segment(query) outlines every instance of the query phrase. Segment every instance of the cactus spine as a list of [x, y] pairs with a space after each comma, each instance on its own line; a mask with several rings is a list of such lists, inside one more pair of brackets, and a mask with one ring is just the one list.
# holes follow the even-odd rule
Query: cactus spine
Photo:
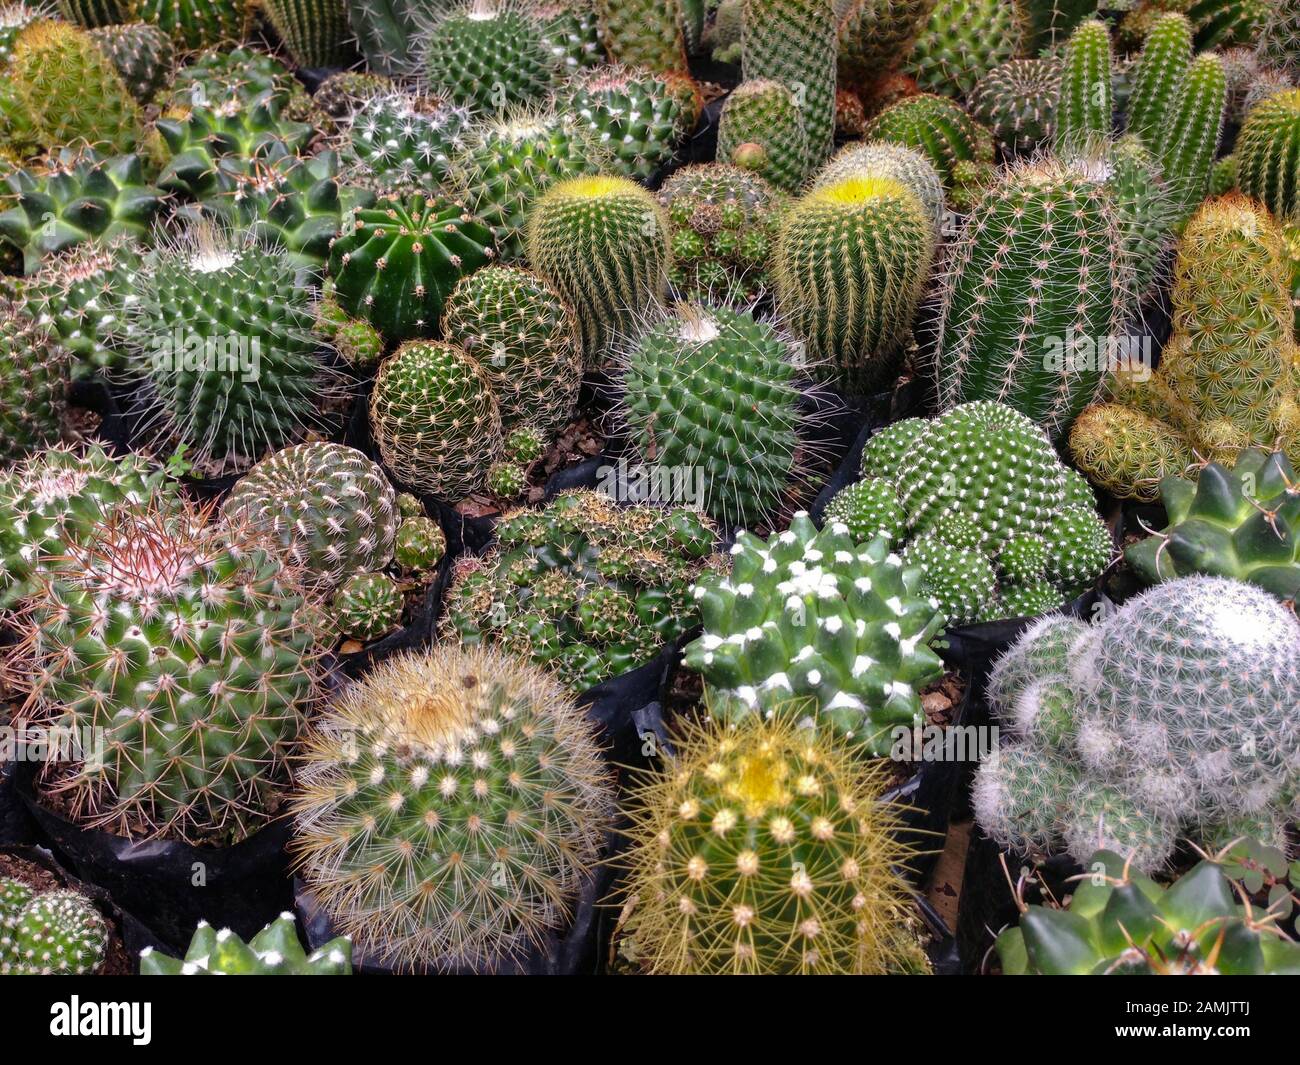
[[302, 67], [333, 67], [349, 65], [355, 55], [348, 43], [350, 34], [344, 0], [261, 0], [262, 9], [297, 64]]
[[1300, 215], [1300, 89], [1293, 89], [1272, 96], [1256, 104], [1249, 113], [1238, 137], [1235, 155], [1237, 162], [1237, 186], [1242, 192], [1259, 200], [1280, 220], [1293, 220]]
[[802, 184], [809, 174], [811, 161], [803, 110], [785, 84], [767, 79], [749, 79], [735, 89], [726, 100], [719, 123], [717, 156], [718, 160], [744, 166], [756, 172], [782, 190], [792, 191]]
[[1078, 27], [1069, 38], [1063, 55], [1060, 94], [1056, 110], [1057, 145], [1065, 149], [1079, 149], [1098, 143], [1110, 134], [1112, 120], [1112, 91], [1111, 46], [1109, 28], [1098, 20], [1089, 20]]

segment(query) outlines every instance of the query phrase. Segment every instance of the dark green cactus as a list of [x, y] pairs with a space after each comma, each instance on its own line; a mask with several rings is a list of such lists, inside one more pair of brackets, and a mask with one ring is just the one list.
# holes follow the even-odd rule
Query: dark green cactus
[[369, 70], [391, 77], [415, 75], [419, 68], [419, 28], [422, 13], [450, 8], [451, 4], [433, 0], [345, 0], [348, 22]]
[[557, 68], [536, 22], [499, 0], [479, 0], [472, 8], [436, 17], [424, 31], [422, 64], [425, 81], [457, 104], [487, 112], [500, 112], [509, 107], [539, 103], [552, 87]]
[[1080, 150], [1100, 143], [1110, 134], [1112, 123], [1112, 63], [1110, 33], [1108, 27], [1098, 20], [1089, 20], [1080, 25], [1071, 35], [1065, 47], [1061, 67], [1061, 85], [1056, 111], [1056, 144], [1064, 150]]
[[464, 131], [469, 122], [468, 110], [437, 98], [421, 97], [398, 91], [380, 92], [362, 101], [348, 119], [341, 154], [355, 181], [389, 192], [420, 191], [430, 194], [438, 190], [447, 179], [453, 158], [464, 148]]
[[262, 9], [297, 65], [311, 68], [347, 66], [353, 61], [355, 54], [349, 42], [350, 37], [345, 0], [260, 0]]
[[921, 151], [933, 164], [947, 188], [954, 188], [954, 168], [964, 161], [987, 166], [993, 163], [993, 146], [991, 134], [975, 121], [957, 103], [936, 95], [922, 94], [903, 98], [884, 110], [869, 123], [864, 135], [867, 139], [890, 141]]
[[1013, 59], [993, 69], [978, 82], [969, 99], [972, 114], [989, 128], [1000, 143], [1012, 154], [1028, 152], [1040, 144], [1051, 140], [1055, 131], [1058, 100], [1061, 89], [1061, 61], [1055, 58]]
[[73, 890], [59, 889], [40, 892], [15, 879], [0, 879], [0, 975], [57, 975], [82, 976], [94, 973], [102, 966], [108, 946], [109, 930], [106, 922], [89, 898]]
[[392, 578], [381, 572], [359, 572], [349, 577], [340, 584], [331, 602], [330, 611], [331, 622], [343, 636], [362, 641], [372, 641], [384, 637], [400, 625], [403, 608], [403, 601], [400, 589]]
[[576, 115], [579, 121], [586, 123], [602, 145], [615, 155], [612, 171], [646, 182], [669, 160], [680, 138], [688, 132], [682, 104], [662, 76], [643, 69], [614, 64], [578, 73], [558, 92], [558, 110], [562, 113]]
[[1002, 63], [1025, 54], [1026, 25], [1020, 5], [996, 0], [938, 0], [930, 13], [928, 21], [918, 34], [911, 53], [904, 65], [903, 72], [912, 76], [923, 91], [961, 97], [969, 93], [983, 76]]
[[813, 167], [803, 112], [795, 97], [783, 83], [772, 79], [748, 79], [727, 97], [719, 122], [717, 160], [752, 170], [783, 191], [794, 191], [805, 181]]

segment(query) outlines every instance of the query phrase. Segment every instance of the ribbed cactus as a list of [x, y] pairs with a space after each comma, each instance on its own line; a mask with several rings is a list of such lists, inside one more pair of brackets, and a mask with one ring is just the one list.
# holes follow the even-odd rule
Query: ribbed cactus
[[199, 512], [174, 504], [123, 505], [102, 516], [98, 529], [84, 542], [65, 544], [66, 558], [52, 564], [24, 622], [28, 639], [16, 667], [31, 690], [35, 721], [102, 737], [102, 750], [90, 750], [73, 766], [50, 763], [46, 785], [66, 810], [83, 823], [140, 838], [160, 837], [194, 843], [237, 842], [267, 822], [287, 781], [288, 761], [316, 687], [315, 636], [295, 574], [254, 540], [204, 524]]
[[1061, 91], [1062, 65], [1056, 57], [1035, 59], [1014, 59], [1000, 65], [982, 77], [970, 94], [969, 102], [973, 115], [989, 128], [1007, 151], [1014, 154], [1025, 153], [1052, 139], [1056, 128], [1058, 100]]
[[73, 890], [59, 889], [39, 892], [17, 879], [0, 879], [0, 975], [57, 975], [80, 976], [95, 973], [103, 964], [109, 940], [108, 925], [95, 906], [87, 897]]
[[394, 562], [404, 571], [419, 576], [426, 575], [435, 569], [447, 551], [446, 537], [437, 523], [421, 514], [404, 517], [397, 529], [394, 546]]
[[469, 122], [469, 111], [443, 100], [390, 91], [376, 93], [359, 104], [349, 117], [341, 151], [342, 160], [353, 170], [356, 181], [391, 192], [423, 191], [427, 194], [437, 191], [448, 177], [452, 160], [465, 146], [464, 131]]
[[937, 0], [836, 0], [834, 7], [838, 23], [838, 64], [839, 80], [845, 84], [868, 85], [893, 72], [905, 58]]
[[719, 124], [717, 159], [755, 171], [781, 190], [791, 191], [799, 187], [811, 172], [812, 162], [803, 112], [794, 96], [783, 83], [767, 79], [750, 79], [741, 84], [725, 100]]
[[591, 369], [608, 360], [611, 345], [621, 334], [633, 331], [637, 322], [657, 308], [664, 293], [670, 257], [668, 224], [662, 208], [649, 192], [630, 181], [618, 177], [600, 176], [570, 179], [552, 186], [537, 202], [529, 218], [527, 237], [528, 258], [534, 268], [547, 279], [576, 312], [581, 331], [584, 362]]
[[253, 18], [253, 0], [131, 0], [131, 17], [155, 24], [172, 36], [178, 45], [189, 51], [242, 40], [246, 37]]
[[384, 572], [355, 572], [339, 585], [330, 603], [330, 621], [344, 637], [361, 641], [372, 641], [382, 638], [398, 627], [401, 621], [403, 606], [402, 594], [396, 582]]
[[678, 754], [665, 770], [642, 779], [631, 804], [628, 900], [623, 934], [643, 969], [652, 974], [698, 975], [876, 974], [929, 971], [919, 943], [904, 873], [913, 854], [900, 839], [898, 809], [878, 801], [885, 775], [828, 736], [753, 717], [732, 730], [714, 725], [685, 727], [675, 742]]
[[1181, 208], [1180, 218], [1187, 219], [1205, 196], [1222, 126], [1227, 97], [1226, 75], [1222, 59], [1211, 52], [1197, 56], [1188, 69], [1178, 104], [1168, 128], [1152, 144], [1164, 170], [1166, 178]]
[[217, 930], [205, 921], [199, 923], [183, 958], [174, 958], [149, 947], [140, 953], [140, 975], [351, 975], [351, 941], [345, 937], [337, 937], [308, 954], [299, 940], [293, 913], [283, 913], [246, 943], [228, 928]]
[[943, 185], [935, 168], [921, 151], [888, 141], [865, 141], [846, 144], [812, 179], [812, 188], [830, 187], [849, 177], [883, 177], [898, 180], [914, 193], [933, 220], [936, 234], [940, 232], [945, 214]]
[[231, 47], [206, 49], [176, 70], [172, 92], [168, 98], [170, 106], [182, 109], [228, 106], [235, 101], [246, 106], [263, 97], [272, 109], [278, 110], [310, 99], [284, 62], [262, 51], [243, 46]]
[[1189, 20], [1181, 13], [1171, 12], [1155, 22], [1145, 40], [1132, 77], [1133, 84], [1128, 119], [1128, 131], [1155, 142], [1172, 121], [1180, 91], [1193, 57], [1192, 29]]
[[885, 109], [870, 122], [865, 133], [865, 139], [888, 141], [918, 150], [932, 162], [948, 189], [955, 187], [954, 171], [959, 163], [969, 162], [985, 166], [993, 163], [993, 146], [991, 134], [976, 122], [957, 103], [935, 95], [923, 94], [903, 98]]
[[601, 145], [614, 155], [613, 171], [641, 181], [649, 181], [670, 158], [680, 138], [689, 132], [682, 104], [666, 77], [642, 68], [614, 65], [577, 73], [557, 92], [557, 110], [562, 114], [573, 115], [593, 133]]
[[130, 12], [131, 0], [58, 0], [59, 15], [66, 20], [90, 28], [105, 26], [127, 22]]
[[451, 344], [411, 340], [381, 365], [370, 400], [370, 427], [384, 462], [402, 483], [454, 502], [482, 487], [487, 470], [502, 452], [501, 416], [489, 377], [476, 361]]
[[704, 492], [697, 505], [725, 525], [745, 525], [773, 518], [795, 477], [800, 424], [799, 393], [794, 381], [797, 371], [790, 343], [771, 326], [755, 320], [749, 313], [682, 304], [673, 315], [647, 330], [628, 351], [622, 383], [624, 410], [635, 446], [646, 463], [664, 468], [685, 470], [702, 477]]
[[551, 89], [557, 67], [535, 22], [503, 0], [475, 0], [469, 8], [435, 17], [424, 30], [422, 65], [424, 80], [457, 104], [487, 112], [499, 112], [511, 106], [539, 103]]
[[539, 25], [544, 43], [550, 53], [560, 75], [599, 65], [605, 61], [606, 53], [602, 43], [598, 17], [593, 0], [532, 0], [529, 10], [532, 17]]
[[687, 42], [683, 29], [681, 0], [596, 0], [595, 7], [598, 15], [600, 34], [610, 55], [615, 61], [638, 65], [657, 72], [687, 69]]
[[1248, 114], [1237, 140], [1235, 155], [1237, 162], [1237, 186], [1242, 192], [1259, 200], [1279, 219], [1290, 219], [1300, 213], [1300, 89], [1293, 89], [1272, 96], [1256, 104]]
[[742, 530], [731, 553], [731, 574], [706, 574], [695, 589], [704, 633], [684, 649], [685, 665], [703, 674], [714, 717], [729, 722], [773, 715], [795, 721], [807, 716], [869, 757], [887, 754], [896, 738], [895, 731], [924, 724], [919, 691], [942, 674], [942, 663], [930, 644], [942, 633], [943, 615], [921, 589], [922, 569], [904, 564], [884, 540], [856, 543], [844, 525], [830, 525], [820, 533], [806, 514], [799, 513], [786, 531], [764, 540]]
[[330, 246], [329, 271], [338, 303], [348, 314], [369, 322], [391, 343], [435, 333], [447, 297], [461, 278], [496, 258], [492, 231], [457, 202], [415, 193], [404, 196], [385, 195], [374, 206], [354, 209], [345, 220], [343, 230]]
[[99, 49], [111, 60], [123, 82], [138, 102], [145, 104], [151, 102], [157, 93], [171, 81], [175, 59], [175, 47], [171, 38], [156, 27], [146, 23], [137, 22], [120, 25], [110, 25], [92, 31], [90, 35]]
[[263, 11], [296, 64], [302, 67], [332, 67], [349, 65], [356, 56], [349, 43], [351, 35], [348, 24], [345, 0], [259, 0]]
[[58, 441], [61, 434], [70, 364], [69, 354], [49, 328], [18, 304], [0, 298], [0, 461], [12, 461]]
[[1069, 37], [1062, 56], [1060, 93], [1056, 108], [1056, 142], [1059, 148], [1077, 150], [1099, 143], [1110, 134], [1112, 122], [1112, 65], [1110, 33], [1105, 23], [1097, 20], [1089, 20], [1080, 25]]
[[448, 299], [441, 329], [445, 341], [461, 348], [476, 361], [488, 379], [497, 400], [503, 427], [508, 430], [518, 425], [531, 427], [545, 438], [563, 426], [576, 406], [583, 370], [578, 325], [573, 313], [552, 286], [536, 275], [516, 267], [490, 266], [461, 280]]
[[392, 558], [397, 521], [395, 494], [381, 468], [356, 449], [337, 444], [318, 442], [288, 447], [263, 459], [238, 482], [223, 503], [223, 516], [234, 524], [246, 523], [274, 540], [285, 559], [302, 571], [305, 580], [328, 588], [357, 570], [379, 570]]
[[936, 376], [942, 409], [979, 399], [1009, 403], [1055, 435], [1063, 433], [1077, 414], [1096, 396], [1108, 369], [1114, 343], [1126, 335], [1134, 298], [1134, 276], [1124, 253], [1123, 235], [1105, 189], [1082, 173], [1053, 161], [1011, 169], [981, 200], [953, 252], [937, 323]]
[[1024, 53], [1027, 28], [1019, 5], [997, 0], [937, 0], [902, 69], [913, 77], [922, 90], [959, 97], [967, 95], [984, 75], [1005, 61], [1019, 57]]
[[806, 357], [814, 372], [850, 391], [862, 393], [890, 385], [898, 369], [909, 328], [932, 262], [936, 240], [932, 218], [918, 197], [899, 180], [881, 176], [849, 176], [834, 184], [813, 189], [793, 205], [783, 219], [776, 250], [776, 294], [779, 307], [793, 333], [807, 345]]
[[385, 660], [363, 680], [350, 685], [326, 711], [304, 757], [301, 788], [294, 801], [299, 872], [335, 926], [371, 958], [399, 968], [499, 968], [567, 923], [572, 902], [596, 863], [614, 804], [611, 774], [600, 757], [592, 726], [554, 680], [536, 668], [495, 651], [443, 645], [427, 653], [405, 653]]
[[742, 63], [746, 79], [769, 79], [783, 84], [793, 95], [804, 122], [808, 146], [807, 168], [816, 167], [829, 156], [833, 147], [838, 29], [832, 0], [746, 0], [742, 33]]
[[454, 5], [451, 0], [344, 0], [349, 25], [370, 70], [391, 77], [414, 75], [419, 69], [419, 31], [422, 13], [450, 10]]

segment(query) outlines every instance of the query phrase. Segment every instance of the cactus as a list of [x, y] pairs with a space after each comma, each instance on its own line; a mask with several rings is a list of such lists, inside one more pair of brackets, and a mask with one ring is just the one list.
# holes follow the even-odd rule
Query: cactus
[[628, 352], [622, 381], [624, 410], [634, 445], [645, 462], [662, 468], [687, 470], [703, 479], [703, 497], [697, 505], [727, 527], [772, 519], [798, 473], [796, 464], [801, 418], [791, 345], [771, 326], [757, 321], [748, 313], [684, 304], [672, 316], [647, 330]]
[[286, 912], [267, 925], [246, 943], [228, 928], [218, 931], [205, 921], [200, 921], [183, 958], [172, 957], [148, 947], [140, 952], [140, 975], [351, 975], [351, 941], [345, 937], [337, 937], [308, 954], [299, 940], [294, 915]]
[[689, 131], [682, 103], [665, 77], [643, 69], [616, 65], [579, 72], [557, 93], [557, 109], [562, 114], [576, 116], [614, 156], [614, 171], [641, 181], [649, 181], [670, 158], [679, 139]]
[[369, 957], [399, 968], [499, 968], [566, 924], [572, 901], [591, 873], [614, 809], [611, 775], [600, 757], [592, 726], [555, 681], [538, 669], [495, 651], [443, 645], [430, 651], [393, 656], [342, 692], [314, 731], [304, 760], [304, 786], [295, 799], [296, 826], [293, 844], [301, 876], [332, 922]]
[[503, 429], [528, 424], [546, 439], [566, 423], [576, 405], [583, 372], [577, 320], [552, 286], [532, 273], [516, 267], [490, 266], [461, 280], [448, 299], [442, 323], [443, 338], [472, 357], [485, 374], [496, 397]]
[[273, 538], [285, 560], [304, 573], [304, 579], [329, 589], [354, 571], [381, 569], [393, 556], [397, 519], [395, 493], [380, 467], [353, 448], [337, 444], [319, 442], [291, 446], [266, 457], [240, 479], [222, 505], [226, 521], [247, 524]]
[[402, 570], [418, 576], [426, 575], [436, 568], [446, 553], [447, 547], [446, 537], [436, 522], [420, 514], [403, 518], [397, 530], [394, 547], [394, 559]]
[[836, 0], [835, 10], [838, 21], [838, 72], [840, 82], [845, 84], [868, 85], [894, 72], [907, 55], [935, 4], [935, 0]]
[[972, 91], [969, 100], [972, 115], [988, 128], [1007, 152], [1014, 154], [1028, 153], [1041, 144], [1052, 140], [1056, 130], [1058, 98], [1061, 92], [1062, 74], [1061, 62], [1054, 58], [1014, 59], [1000, 65], [981, 78]]
[[912, 51], [903, 67], [904, 72], [911, 75], [923, 91], [963, 97], [969, 94], [980, 79], [1002, 63], [1024, 55], [1027, 29], [1019, 5], [995, 0], [938, 0], [925, 25], [918, 34]]
[[465, 147], [464, 133], [469, 121], [468, 110], [435, 98], [416, 97], [399, 91], [377, 93], [361, 102], [349, 119], [341, 153], [344, 163], [352, 169], [355, 181], [389, 192], [416, 191], [435, 193], [448, 178], [452, 159]]
[[893, 142], [919, 151], [929, 159], [948, 189], [955, 186], [954, 169], [963, 161], [989, 167], [993, 161], [992, 135], [976, 122], [957, 104], [940, 96], [922, 94], [904, 98], [886, 108], [869, 123], [865, 133], [865, 139]]
[[394, 90], [394, 81], [383, 75], [365, 71], [340, 71], [326, 77], [313, 94], [312, 101], [316, 108], [329, 117], [338, 121], [350, 118], [364, 103], [376, 97], [390, 95]]
[[9, 462], [57, 441], [61, 434], [70, 359], [68, 353], [46, 325], [29, 314], [19, 305], [0, 298], [0, 461]]
[[810, 188], [819, 189], [834, 185], [849, 177], [882, 177], [898, 180], [917, 197], [933, 220], [936, 237], [941, 230], [944, 216], [944, 190], [937, 171], [922, 152], [888, 141], [865, 141], [846, 144], [831, 160], [814, 175]]
[[905, 530], [906, 516], [891, 485], [876, 478], [868, 478], [848, 486], [835, 494], [828, 502], [823, 512], [824, 525], [839, 523], [846, 526], [851, 537], [858, 542], [868, 542], [882, 537], [892, 545], [902, 539]]
[[1281, 221], [1300, 214], [1300, 89], [1293, 89], [1272, 96], [1256, 104], [1248, 114], [1238, 137], [1235, 153], [1237, 164], [1237, 187], [1244, 193], [1262, 202]]
[[918, 197], [900, 181], [886, 176], [849, 176], [831, 185], [817, 187], [795, 202], [783, 217], [774, 258], [777, 303], [794, 334], [807, 344], [807, 355], [814, 371], [848, 391], [864, 393], [890, 385], [899, 368], [904, 343], [932, 261], [936, 238], [932, 218]]
[[424, 32], [422, 66], [426, 82], [458, 105], [488, 112], [500, 112], [509, 107], [539, 103], [551, 89], [556, 68], [537, 24], [502, 0], [476, 0], [469, 9], [436, 16]]
[[1181, 207], [1180, 219], [1188, 219], [1205, 195], [1222, 127], [1227, 98], [1226, 75], [1221, 57], [1208, 52], [1197, 57], [1188, 69], [1182, 88], [1179, 105], [1172, 117], [1172, 124], [1152, 146]]
[[996, 944], [1003, 972], [1012, 975], [1078, 975], [1101, 974], [1182, 975], [1300, 974], [1300, 947], [1285, 937], [1272, 910], [1258, 911], [1240, 903], [1218, 857], [1208, 856], [1166, 888], [1134, 870], [1122, 855], [1102, 848], [1089, 858], [1086, 867], [1094, 873], [1074, 887], [1068, 905], [1035, 905], [1023, 907], [1019, 925], [1000, 934]]
[[1182, 13], [1173, 12], [1163, 16], [1152, 25], [1136, 64], [1128, 120], [1128, 131], [1144, 138], [1158, 138], [1172, 121], [1178, 98], [1193, 56], [1193, 42], [1191, 24]]
[[74, 890], [60, 889], [39, 892], [17, 880], [0, 878], [0, 975], [59, 975], [80, 976], [92, 974], [102, 966], [108, 944], [109, 933], [107, 923], [89, 899]]
[[1077, 150], [1102, 141], [1110, 134], [1112, 123], [1112, 60], [1109, 28], [1102, 22], [1094, 19], [1082, 23], [1071, 35], [1066, 44], [1062, 58], [1060, 92], [1056, 108], [1056, 142], [1059, 149]]
[[686, 37], [683, 31], [681, 0], [596, 0], [595, 7], [598, 14], [600, 35], [613, 60], [639, 66], [658, 72], [687, 69]]
[[350, 31], [348, 26], [345, 0], [261, 0], [261, 8], [297, 65], [310, 68], [348, 66], [356, 55], [349, 44]]
[[929, 971], [919, 943], [904, 871], [914, 854], [899, 838], [901, 823], [897, 809], [878, 800], [886, 774], [826, 735], [752, 717], [732, 728], [685, 726], [672, 765], [640, 781], [631, 806], [628, 897], [631, 916], [623, 930], [644, 970], [653, 974], [709, 975], [874, 974]]
[[191, 51], [242, 40], [247, 36], [253, 17], [253, 0], [130, 0], [132, 18], [153, 23], [173, 37], [178, 46]]
[[528, 260], [576, 312], [581, 331], [584, 362], [591, 370], [606, 360], [611, 344], [624, 332], [632, 332], [636, 323], [658, 306], [665, 290], [670, 257], [669, 227], [662, 208], [648, 191], [625, 179], [611, 176], [573, 178], [553, 185], [537, 202], [529, 218], [527, 237]]
[[464, 150], [454, 158], [453, 183], [457, 194], [473, 212], [493, 228], [501, 261], [522, 259], [526, 216], [538, 196], [558, 180], [606, 170], [614, 164], [614, 153], [601, 141], [593, 129], [572, 116], [515, 111], [507, 116], [473, 125], [466, 130]]
[[287, 108], [296, 109], [307, 96], [289, 68], [279, 59], [262, 51], [240, 46], [205, 50], [177, 70], [169, 100], [170, 106], [183, 110], [195, 108], [217, 108], [234, 103], [248, 107], [260, 99], [278, 112]]
[[[1075, 622], [1030, 628], [994, 667], [989, 686], [992, 708], [1021, 742], [1003, 746], [998, 758], [980, 767], [975, 788], [975, 814], [984, 830], [1005, 847], [1032, 843], [1031, 854], [1067, 852], [1085, 862], [1099, 843], [1131, 859], [1135, 868], [1149, 872], [1167, 863], [1177, 837], [1244, 816], [1261, 817], [1283, 808], [1300, 736], [1290, 713], [1300, 692], [1300, 627], [1287, 609], [1263, 589], [1217, 577], [1189, 577], [1166, 582], [1132, 599], [1090, 628]], [[1074, 786], [1041, 796], [1040, 808], [1027, 810], [1022, 797], [1029, 781], [1055, 775], [1074, 780]]]
[[295, 576], [255, 538], [208, 526], [196, 510], [174, 503], [122, 505], [101, 516], [99, 528], [84, 542], [64, 542], [65, 558], [52, 562], [24, 620], [26, 641], [16, 665], [31, 693], [33, 720], [81, 735], [102, 734], [103, 745], [72, 766], [50, 763], [45, 788], [81, 823], [138, 838], [162, 838], [195, 843], [237, 842], [267, 822], [287, 779], [287, 760], [316, 687], [315, 635]]
[[344, 637], [361, 641], [372, 641], [384, 637], [400, 625], [403, 609], [403, 600], [400, 589], [392, 578], [381, 572], [358, 572], [351, 575], [338, 586], [331, 601], [330, 616], [332, 622]]
[[499, 500], [506, 502], [513, 500], [522, 494], [528, 483], [526, 469], [517, 463], [508, 460], [496, 463], [489, 469], [486, 478], [486, 487], [489, 494]]
[[752, 79], [744, 82], [727, 97], [719, 122], [717, 157], [719, 161], [738, 165], [754, 171], [782, 191], [793, 191], [801, 185], [810, 173], [812, 165], [803, 111], [799, 108], [795, 96], [781, 82], [765, 79]]
[[775, 243], [782, 198], [762, 177], [725, 163], [690, 165], [676, 172], [661, 188], [657, 198], [666, 211], [671, 229], [672, 264], [669, 276], [675, 290], [686, 298], [736, 306], [748, 305], [772, 288], [767, 266]]
[[349, 315], [370, 322], [389, 343], [434, 334], [448, 296], [461, 278], [495, 259], [492, 231], [454, 201], [413, 193], [407, 196], [385, 195], [373, 206], [354, 208], [345, 219], [342, 233], [330, 244], [329, 271], [337, 301]]
[[1300, 598], [1300, 481], [1284, 453], [1256, 448], [1240, 452], [1233, 467], [1211, 462], [1199, 470], [1194, 478], [1172, 475], [1160, 482], [1161, 498], [1169, 518], [1167, 528], [1127, 548], [1124, 557], [1145, 582], [1154, 583], [1196, 573], [1233, 578], [1258, 585], [1286, 602]]
[[355, 37], [358, 49], [364, 56], [368, 70], [390, 77], [413, 76], [419, 68], [418, 33], [422, 13], [446, 10], [452, 6], [449, 0], [345, 0], [348, 23]]
[[576, 693], [646, 663], [668, 643], [684, 635], [698, 620], [689, 590], [713, 548], [715, 529], [711, 522], [686, 506], [667, 509], [649, 505], [619, 507], [592, 490], [562, 493], [542, 509], [512, 509], [496, 524], [497, 546], [484, 557], [459, 560], [440, 626], [444, 637], [472, 647], [489, 641], [549, 669]]
[[139, 103], [148, 104], [171, 80], [175, 59], [175, 48], [172, 39], [151, 24], [137, 22], [120, 25], [110, 25], [92, 31], [90, 35], [98, 48], [110, 59], [127, 88]]
[[488, 376], [477, 362], [451, 344], [410, 340], [381, 365], [370, 400], [371, 429], [384, 462], [402, 483], [454, 502], [482, 487], [487, 470], [501, 453], [502, 435], [500, 411]]
[[781, 83], [790, 91], [803, 118], [807, 139], [807, 171], [817, 167], [832, 153], [834, 127], [837, 47], [837, 25], [832, 0], [746, 0], [742, 33], [742, 63], [746, 79], [767, 79]]

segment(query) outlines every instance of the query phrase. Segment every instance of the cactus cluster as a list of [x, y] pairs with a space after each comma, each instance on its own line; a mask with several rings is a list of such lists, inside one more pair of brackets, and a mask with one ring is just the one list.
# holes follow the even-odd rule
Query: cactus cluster
[[48, 328], [17, 304], [0, 299], [0, 459], [12, 461], [58, 441], [61, 434], [70, 360], [68, 352]]
[[39, 892], [17, 879], [0, 879], [0, 975], [56, 975], [83, 976], [96, 972], [103, 963], [109, 936], [107, 923], [90, 900], [74, 890], [62, 889]]
[[351, 971], [351, 941], [345, 937], [337, 937], [309, 953], [303, 948], [298, 936], [294, 914], [284, 912], [246, 943], [229, 928], [217, 930], [206, 922], [200, 922], [182, 959], [176, 958], [149, 947], [140, 953], [140, 975], [349, 975]]

